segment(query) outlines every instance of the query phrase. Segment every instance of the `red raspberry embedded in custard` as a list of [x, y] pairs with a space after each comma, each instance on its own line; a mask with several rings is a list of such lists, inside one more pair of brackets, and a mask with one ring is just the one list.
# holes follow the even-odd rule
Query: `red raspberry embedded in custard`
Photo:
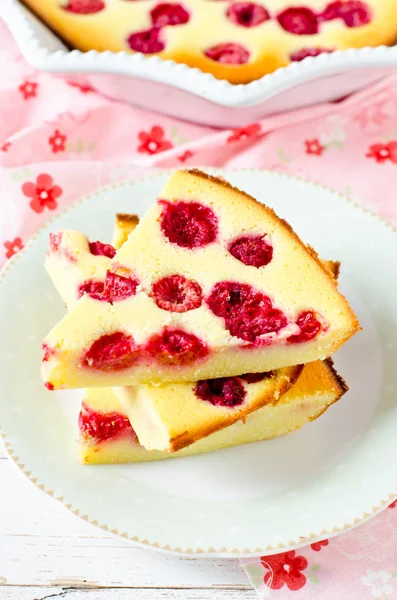
[[55, 389], [53, 384], [50, 382], [46, 382], [45, 381], [44, 386], [47, 390], [52, 391]]
[[91, 255], [100, 256], [105, 256], [109, 258], [114, 258], [116, 251], [114, 247], [109, 244], [105, 244], [99, 241], [89, 242], [89, 247]]
[[193, 334], [184, 331], [179, 329], [165, 329], [162, 333], [153, 335], [149, 340], [146, 348], [150, 355], [163, 364], [172, 365], [183, 365], [191, 363], [208, 355], [209, 350], [206, 344]]
[[218, 230], [218, 220], [212, 209], [204, 205], [197, 202], [186, 202], [182, 201], [171, 203], [164, 201], [160, 201], [164, 206], [160, 219], [161, 229], [170, 242], [177, 244], [178, 246], [191, 249], [205, 246], [215, 241]]
[[276, 333], [288, 324], [287, 317], [280, 310], [273, 308], [271, 299], [248, 284], [224, 281], [216, 284], [206, 301], [209, 307], [214, 314], [225, 319], [225, 326], [232, 335], [253, 343], [261, 336], [271, 333]]
[[272, 307], [272, 302], [267, 296], [255, 290], [251, 285], [228, 281], [222, 281], [215, 285], [206, 301], [212, 312], [217, 316], [227, 319], [232, 318], [244, 311], [247, 313], [256, 313], [259, 311], [268, 312]]
[[164, 50], [165, 46], [164, 42], [160, 39], [161, 29], [158, 27], [153, 27], [151, 29], [134, 33], [128, 36], [127, 41], [130, 48], [134, 51], [139, 52], [145, 54], [153, 54], [158, 53]]
[[52, 347], [47, 344], [48, 343], [43, 343], [42, 347], [43, 353], [42, 362], [46, 362], [50, 360], [50, 358], [55, 357], [57, 353], [57, 349]]
[[80, 412], [78, 420], [79, 429], [83, 436], [89, 438], [93, 439], [98, 442], [105, 441], [119, 436], [122, 434], [128, 434], [135, 438], [136, 435], [131, 426], [129, 419], [125, 416], [117, 412], [103, 413], [92, 411], [83, 403], [83, 410]]
[[104, 282], [92, 280], [88, 280], [79, 285], [78, 290], [78, 298], [80, 298], [84, 295], [87, 294], [94, 299], [103, 300]]
[[121, 301], [135, 294], [139, 282], [129, 277], [125, 277], [107, 270], [104, 286], [103, 299], [109, 302]]
[[92, 298], [98, 300], [112, 303], [117, 301], [121, 301], [135, 294], [139, 282], [130, 278], [119, 275], [110, 271], [107, 271], [105, 281], [88, 280], [79, 285], [78, 292], [79, 299], [82, 295], [87, 294]]
[[69, 0], [69, 3], [65, 6], [62, 7], [68, 11], [77, 14], [93, 14], [99, 12], [105, 8], [105, 2], [102, 0]]
[[253, 27], [258, 25], [265, 21], [270, 19], [270, 15], [264, 6], [250, 2], [236, 2], [229, 7], [226, 12], [227, 16], [232, 22], [244, 27]]
[[228, 249], [231, 255], [241, 262], [248, 266], [253, 266], [258, 268], [269, 264], [273, 256], [273, 246], [267, 241], [263, 235], [257, 235], [255, 236], [243, 236], [237, 239], [229, 245]]
[[212, 60], [223, 64], [236, 65], [245, 64], [249, 61], [250, 55], [249, 51], [241, 45], [236, 43], [222, 43], [205, 50], [205, 56]]
[[183, 24], [188, 22], [190, 16], [187, 10], [181, 4], [161, 3], [152, 9], [150, 13], [153, 25], [153, 26], [158, 27], [171, 26]]
[[57, 252], [59, 251], [63, 236], [63, 232], [62, 231], [57, 233], [56, 234], [52, 233], [49, 234], [50, 244], [49, 242], [50, 250], [53, 252]]
[[226, 378], [222, 378], [198, 381], [195, 387], [195, 394], [200, 399], [209, 402], [215, 406], [220, 406], [233, 407], [241, 405], [244, 401], [246, 394], [246, 390], [237, 377], [227, 377]]
[[186, 312], [198, 308], [202, 303], [202, 291], [200, 286], [196, 281], [188, 279], [181, 275], [176, 274], [171, 276], [165, 277], [159, 280], [153, 284], [151, 295], [158, 307], [164, 310], [180, 313]]
[[104, 335], [97, 339], [85, 353], [81, 362], [82, 366], [89, 368], [96, 369], [108, 372], [117, 371], [129, 368], [136, 363], [139, 357], [139, 353], [136, 345], [132, 337], [122, 332], [117, 332], [109, 335]]
[[333, 51], [332, 49], [324, 48], [303, 48], [295, 52], [290, 55], [290, 60], [296, 62], [301, 61], [307, 57], [315, 57], [321, 54], [326, 53], [332, 53]]
[[252, 343], [256, 342], [262, 336], [271, 333], [277, 333], [288, 324], [288, 320], [282, 311], [276, 309], [272, 309], [266, 312], [260, 310], [254, 313], [244, 311], [232, 318], [226, 321], [226, 326], [232, 335], [239, 338]]
[[310, 9], [305, 7], [290, 7], [278, 14], [277, 19], [283, 29], [295, 35], [312, 35], [318, 33], [318, 18], [314, 12]]
[[357, 27], [365, 25], [371, 22], [372, 18], [370, 7], [365, 3], [358, 0], [338, 0], [329, 4], [321, 15], [321, 19], [326, 21], [339, 18], [343, 20], [348, 27]]
[[287, 341], [290, 343], [299, 343], [308, 341], [312, 339], [321, 331], [322, 327], [320, 321], [316, 317], [314, 311], [305, 311], [300, 314], [296, 322], [302, 331], [298, 334], [289, 337]]

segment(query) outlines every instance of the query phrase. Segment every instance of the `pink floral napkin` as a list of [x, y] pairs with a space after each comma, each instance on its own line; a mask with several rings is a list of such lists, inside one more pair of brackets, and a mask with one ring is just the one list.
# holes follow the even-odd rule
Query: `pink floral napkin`
[[[0, 22], [0, 265], [23, 247], [29, 237], [48, 217], [83, 195], [103, 185], [138, 176], [152, 168], [200, 165], [268, 168], [288, 172], [329, 185], [397, 224], [397, 205], [394, 191], [397, 186], [397, 75], [344, 101], [302, 110], [270, 118], [237, 130], [219, 130], [178, 121], [103, 98], [86, 83], [72, 83], [35, 71], [24, 62], [4, 24]], [[397, 509], [394, 504], [374, 519], [349, 533], [299, 550], [242, 562], [260, 598], [334, 600], [397, 599]]]
[[375, 598], [382, 600], [393, 600], [397, 598], [397, 500], [380, 514], [369, 521], [345, 534], [317, 542], [298, 550], [252, 559], [244, 559], [240, 561], [260, 599], [291, 600], [368, 600]]

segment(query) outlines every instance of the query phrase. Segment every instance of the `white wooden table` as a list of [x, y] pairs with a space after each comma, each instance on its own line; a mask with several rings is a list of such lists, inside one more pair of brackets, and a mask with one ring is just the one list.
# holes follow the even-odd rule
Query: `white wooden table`
[[0, 600], [40, 600], [58, 598], [65, 600], [153, 600], [159, 599], [188, 600], [255, 600], [256, 596], [236, 559], [189, 559], [170, 556], [135, 547], [111, 536], [70, 514], [54, 500], [38, 490], [20, 474], [15, 466], [6, 456], [0, 441]]

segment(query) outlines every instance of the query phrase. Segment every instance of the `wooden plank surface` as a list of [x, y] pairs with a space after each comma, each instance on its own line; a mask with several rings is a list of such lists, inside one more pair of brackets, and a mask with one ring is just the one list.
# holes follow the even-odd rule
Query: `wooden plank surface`
[[192, 590], [170, 589], [133, 589], [129, 588], [119, 589], [83, 590], [51, 588], [46, 588], [0, 587], [0, 596], [1, 600], [50, 600], [97, 600], [207, 600], [249, 600], [253, 600], [257, 599], [256, 593], [252, 590], [216, 590], [206, 589]]
[[[102, 591], [94, 590], [83, 596], [74, 591], [59, 597], [76, 600], [104, 600], [108, 598], [147, 600], [163, 596], [148, 595], [141, 588], [184, 588], [188, 591], [169, 595], [177, 600], [204, 599], [213, 598], [219, 600], [256, 597], [251, 592], [251, 587], [237, 559], [190, 559], [163, 554], [133, 546], [105, 533], [71, 514], [55, 501], [38, 490], [20, 474], [15, 466], [0, 448], [0, 599], [36, 600], [51, 596], [49, 589], [55, 589], [57, 594], [65, 587], [78, 587], [138, 588], [131, 596], [124, 591], [122, 595], [110, 590], [107, 596]], [[33, 591], [13, 586], [50, 586], [45, 590]], [[196, 589], [208, 590], [199, 595], [194, 595]]]

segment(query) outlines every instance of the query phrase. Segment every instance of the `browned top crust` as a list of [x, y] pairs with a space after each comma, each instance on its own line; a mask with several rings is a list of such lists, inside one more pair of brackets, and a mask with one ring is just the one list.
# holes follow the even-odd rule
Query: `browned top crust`
[[334, 367], [334, 363], [331, 357], [326, 358], [324, 362], [327, 366], [329, 370], [337, 381], [341, 391], [340, 397], [350, 390], [345, 380], [340, 375], [336, 370]]
[[126, 222], [130, 223], [134, 223], [136, 226], [139, 222], [139, 218], [137, 215], [133, 214], [122, 213], [118, 213], [117, 212], [116, 217], [117, 222], [122, 223]]

